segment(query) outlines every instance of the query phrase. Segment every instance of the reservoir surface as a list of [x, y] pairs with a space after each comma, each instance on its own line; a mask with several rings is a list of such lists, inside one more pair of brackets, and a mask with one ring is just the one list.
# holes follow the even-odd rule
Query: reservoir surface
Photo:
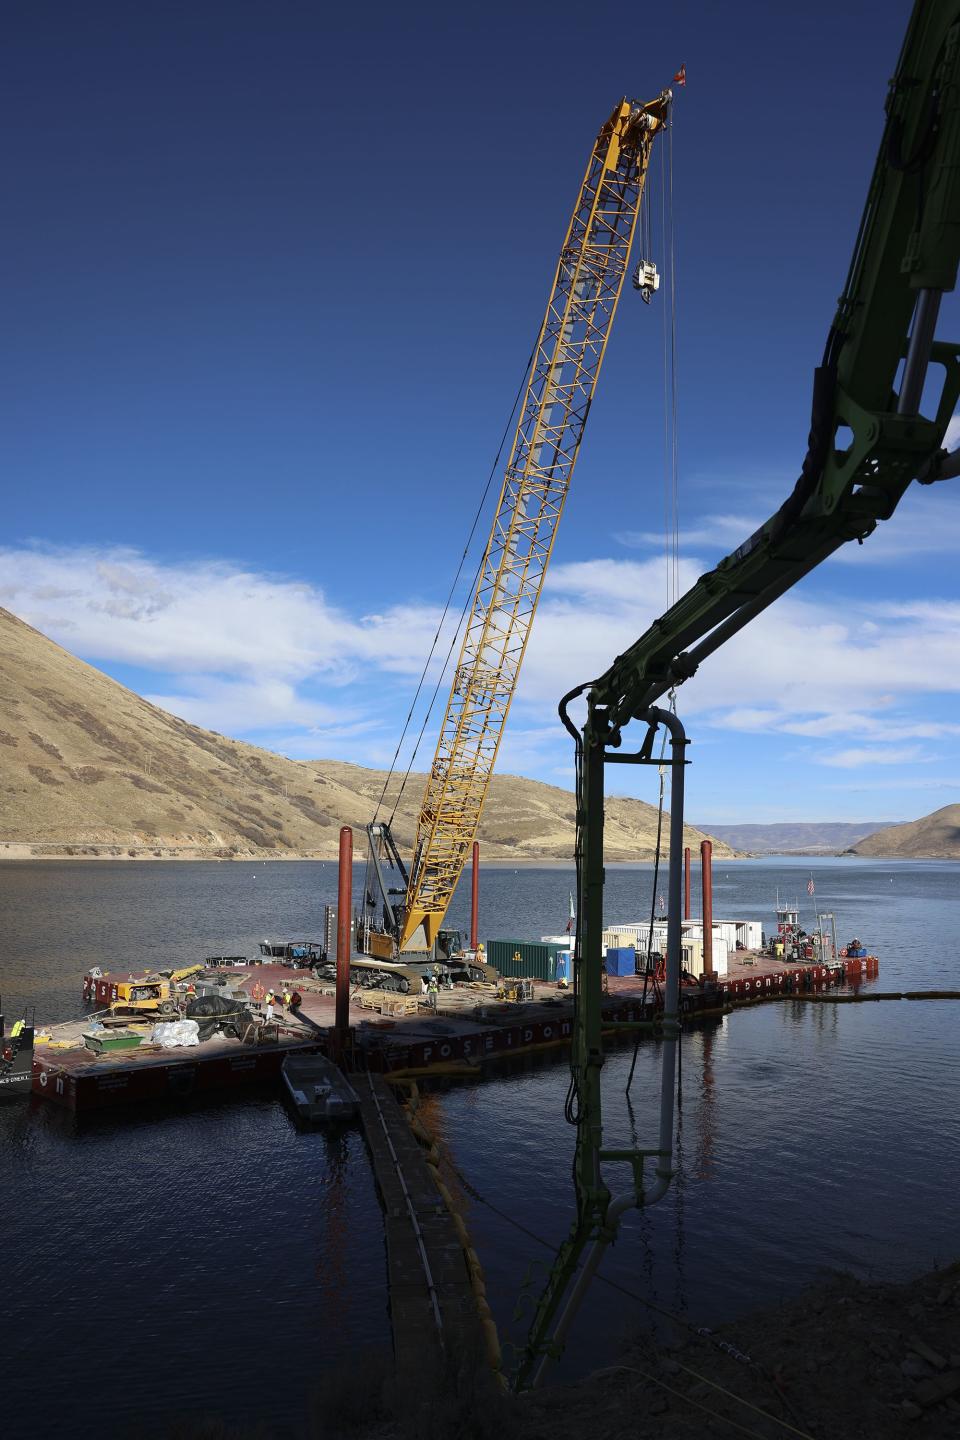
[[[362, 1384], [364, 1355], [390, 1347], [382, 1224], [360, 1132], [300, 1133], [277, 1093], [83, 1120], [37, 1100], [0, 1107], [5, 1367], [19, 1382], [5, 1388], [6, 1422], [39, 1433], [164, 1436], [177, 1420], [211, 1415], [249, 1425], [262, 1395], [278, 1421], [260, 1434], [300, 1434], [325, 1375], [353, 1365]], [[652, 1324], [665, 1335], [675, 1322], [707, 1326], [788, 1297], [832, 1267], [877, 1280], [898, 1280], [957, 1258], [960, 1079], [957, 1063], [960, 1001], [841, 1006], [788, 1001], [741, 1011], [683, 1036], [678, 1175], [667, 1198], [646, 1215], [630, 1215], [601, 1272], [621, 1288], [599, 1283], [591, 1290], [557, 1375], [570, 1377], [609, 1362], [625, 1335]], [[89, 965], [126, 972], [192, 963], [216, 953], [256, 955], [260, 939], [321, 938], [323, 904], [336, 901], [335, 863], [26, 862], [0, 864], [0, 984], [8, 1022], [29, 1002], [42, 1023], [81, 1015], [80, 978]], [[573, 1216], [572, 1131], [562, 1118], [568, 1066], [560, 1053], [429, 1094], [424, 1114], [468, 1183], [463, 1202], [503, 1340], [521, 1341], [530, 1307], [513, 1320], [522, 1291], [534, 1298]], [[758, 918], [771, 930], [776, 900], [800, 900], [801, 923], [811, 929], [814, 909], [835, 912], [841, 945], [857, 934], [881, 961], [878, 989], [958, 989], [956, 864], [838, 859], [715, 862], [714, 903], [717, 918]], [[574, 873], [569, 868], [488, 868], [481, 879], [481, 935], [532, 938], [563, 931]], [[629, 1105], [624, 1093], [632, 1050], [615, 1049], [604, 1068], [606, 1144], [655, 1143], [659, 1058], [655, 1042], [642, 1041]], [[651, 868], [608, 868], [606, 920], [636, 923], [649, 914]], [[451, 908], [450, 922], [466, 930], [469, 876]]]

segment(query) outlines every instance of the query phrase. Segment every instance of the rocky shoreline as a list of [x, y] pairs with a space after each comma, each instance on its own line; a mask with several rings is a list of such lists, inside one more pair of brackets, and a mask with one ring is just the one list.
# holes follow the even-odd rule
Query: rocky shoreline
[[576, 1386], [552, 1389], [520, 1401], [524, 1419], [515, 1434], [525, 1437], [571, 1437], [596, 1430], [608, 1436], [644, 1440], [736, 1434], [738, 1427], [759, 1438], [800, 1434], [820, 1440], [892, 1440], [905, 1434], [937, 1440], [954, 1440], [960, 1432], [960, 1262], [901, 1285], [868, 1284], [840, 1274], [783, 1306], [747, 1316], [711, 1334], [678, 1333], [673, 1343], [637, 1341], [626, 1349], [619, 1364], [589, 1376]]
[[[145, 843], [137, 846], [75, 844], [71, 845], [45, 842], [0, 841], [0, 861], [76, 860], [83, 861], [138, 861], [143, 860], [251, 862], [267, 863], [295, 861], [337, 862], [338, 849], [283, 851], [241, 850], [223, 847], [179, 846], [156, 846]], [[574, 859], [550, 854], [531, 856], [527, 853], [514, 857], [502, 854], [488, 855], [484, 853], [480, 856], [483, 868], [512, 869], [516, 870], [541, 868], [574, 870]], [[621, 869], [653, 864], [653, 857], [607, 861], [607, 869]], [[355, 862], [363, 860], [364, 837], [355, 831]], [[722, 860], [725, 865], [747, 857], [737, 855], [723, 855]]]
[[[782, 1305], [757, 1311], [710, 1332], [678, 1319], [674, 1334], [665, 1336], [661, 1317], [656, 1335], [640, 1333], [622, 1347], [618, 1361], [571, 1384], [555, 1383], [517, 1397], [499, 1391], [478, 1356], [449, 1356], [447, 1372], [420, 1377], [415, 1394], [398, 1387], [389, 1355], [368, 1355], [362, 1377], [350, 1366], [324, 1376], [303, 1434], [313, 1440], [584, 1440], [699, 1440], [746, 1435], [758, 1440], [955, 1440], [960, 1433], [960, 1263], [954, 1263], [903, 1284], [876, 1284], [838, 1273]], [[236, 1429], [219, 1425], [177, 1430], [177, 1440], [267, 1440], [271, 1429]]]

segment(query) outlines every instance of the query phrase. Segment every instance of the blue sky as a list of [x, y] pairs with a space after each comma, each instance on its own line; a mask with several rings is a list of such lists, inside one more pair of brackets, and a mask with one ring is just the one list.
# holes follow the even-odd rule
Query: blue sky
[[[908, 4], [677, 4], [646, 12], [567, 4], [333, 7], [279, 0], [142, 6], [37, 2], [8, 11], [3, 127], [8, 137], [0, 250], [7, 287], [0, 456], [6, 481], [0, 603], [120, 680], [195, 722], [298, 756], [388, 762], [546, 299], [556, 257], [593, 135], [622, 94], [651, 99], [684, 62], [689, 84], [676, 95], [674, 139], [682, 582], [684, 587], [774, 510], [793, 483], [805, 449], [811, 379], [845, 274], [881, 132], [885, 91], [908, 17]], [[960, 798], [957, 697], [960, 615], [955, 574], [960, 495], [948, 486], [912, 493], [882, 535], [830, 562], [704, 667], [678, 698], [694, 744], [687, 813], [698, 821], [912, 818]], [[661, 299], [648, 308], [626, 292], [612, 337], [499, 768], [568, 785], [571, 751], [554, 713], [557, 696], [604, 667], [664, 607]], [[939, 332], [960, 320], [951, 296]]]

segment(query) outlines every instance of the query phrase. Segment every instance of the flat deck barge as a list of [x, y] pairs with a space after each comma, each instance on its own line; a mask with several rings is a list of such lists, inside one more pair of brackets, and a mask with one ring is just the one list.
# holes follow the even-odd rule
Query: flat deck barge
[[[303, 1000], [296, 1014], [279, 1007], [273, 1024], [262, 1025], [257, 1043], [219, 1036], [186, 1049], [165, 1050], [145, 1042], [136, 1049], [95, 1054], [82, 1041], [91, 1016], [47, 1029], [50, 1041], [38, 1043], [33, 1060], [33, 1094], [83, 1114], [143, 1102], [176, 1101], [262, 1082], [279, 1083], [284, 1056], [299, 1051], [326, 1050], [334, 1022], [334, 987], [317, 982], [309, 972], [265, 964], [229, 972], [231, 982], [251, 998], [267, 989], [297, 989]], [[572, 1033], [572, 996], [549, 982], [532, 981], [532, 997], [522, 1002], [498, 1000], [492, 986], [470, 985], [440, 992], [435, 1010], [425, 997], [401, 997], [383, 992], [356, 990], [351, 995], [349, 1022], [362, 1067], [379, 1074], [479, 1074], [485, 1064], [568, 1043]], [[799, 964], [779, 961], [761, 953], [741, 952], [730, 959], [728, 974], [709, 985], [684, 987], [681, 1003], [685, 1024], [708, 1020], [739, 1006], [873, 980], [880, 969], [876, 957], [841, 958], [834, 964]], [[604, 1016], [608, 1021], [650, 1018], [657, 1001], [641, 977], [608, 977]], [[127, 976], [85, 977], [85, 993], [108, 1003], [111, 983]]]

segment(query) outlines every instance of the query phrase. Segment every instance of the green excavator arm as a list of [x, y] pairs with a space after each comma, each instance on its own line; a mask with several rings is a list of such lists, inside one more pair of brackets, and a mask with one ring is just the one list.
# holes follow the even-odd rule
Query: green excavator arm
[[[662, 1195], [672, 1173], [670, 1107], [662, 1107], [659, 1149], [606, 1150], [602, 1143], [602, 1086], [603, 769], [606, 763], [650, 763], [654, 731], [665, 723], [675, 735], [671, 860], [671, 910], [679, 935], [679, 849], [682, 843], [683, 736], [676, 717], [652, 707], [661, 696], [694, 674], [700, 662], [846, 542], [866, 539], [895, 509], [913, 479], [928, 483], [960, 473], [960, 456], [948, 456], [941, 446], [960, 393], [960, 346], [934, 341], [941, 296], [955, 287], [960, 243], [960, 0], [916, 0], [887, 102], [884, 133], [846, 283], [814, 381], [810, 441], [799, 480], [789, 498], [746, 542], [707, 573], [599, 677], [572, 690], [561, 703], [561, 715], [578, 742], [577, 850], [579, 903], [575, 963], [575, 1009], [568, 1116], [578, 1129], [574, 1162], [577, 1215], [540, 1296], [514, 1381], [519, 1389], [538, 1382], [548, 1361], [560, 1353], [572, 1318], [600, 1258], [616, 1233], [616, 1215], [628, 1204], [641, 1206]], [[676, 1003], [679, 939], [668, 940], [668, 972], [663, 1021], [664, 1042], [679, 1031]], [[618, 1161], [634, 1167], [633, 1190], [613, 1201], [602, 1171]], [[638, 718], [649, 726], [645, 743], [635, 755], [620, 753], [621, 730]], [[567, 713], [570, 702], [586, 692], [587, 716], [581, 737]], [[656, 1155], [660, 1188], [644, 1187], [643, 1166]], [[941, 382], [931, 402], [930, 366]], [[641, 1029], [643, 1022], [616, 1022], [624, 1029]]]
[[[941, 296], [955, 287], [960, 249], [960, 7], [955, 0], [917, 0], [886, 103], [886, 124], [847, 279], [814, 381], [809, 447], [796, 488], [777, 512], [738, 548], [707, 573], [589, 686], [590, 711], [607, 740], [666, 692], [693, 675], [702, 660], [847, 541], [866, 539], [881, 520], [889, 519], [913, 479], [928, 483], [958, 472], [940, 447], [960, 393], [960, 345], [933, 341]], [[932, 403], [928, 370], [941, 381]], [[922, 403], [935, 413], [921, 415]]]

